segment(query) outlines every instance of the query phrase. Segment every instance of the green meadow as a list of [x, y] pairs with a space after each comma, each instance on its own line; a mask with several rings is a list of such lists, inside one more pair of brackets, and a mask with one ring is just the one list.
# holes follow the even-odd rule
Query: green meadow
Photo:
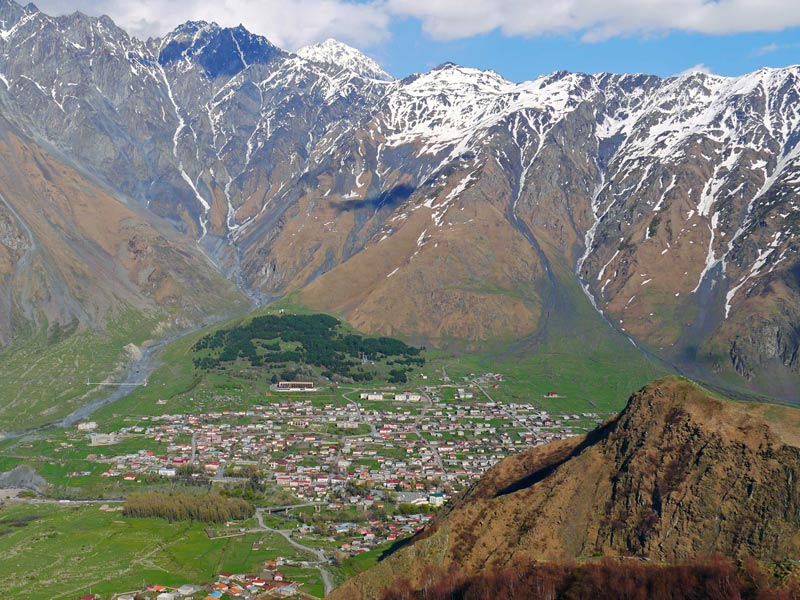
[[[530, 338], [516, 341], [509, 340], [489, 343], [483, 352], [457, 355], [448, 355], [442, 352], [429, 352], [424, 374], [429, 378], [425, 381], [415, 380], [418, 384], [441, 385], [444, 369], [453, 388], [464, 387], [468, 380], [487, 372], [502, 374], [503, 380], [482, 386], [492, 399], [499, 402], [531, 403], [546, 411], [575, 413], [592, 412], [607, 414], [617, 412], [623, 408], [631, 394], [656, 378], [673, 372], [671, 368], [636, 348], [626, 336], [614, 329], [593, 309], [574, 278], [561, 275], [559, 304], [549, 317], [544, 331]], [[474, 389], [476, 400], [482, 395]], [[554, 398], [545, 397], [548, 393], [556, 394]]]
[[[55, 503], [41, 504], [14, 502], [0, 510], [0, 596], [28, 600], [72, 599], [90, 593], [107, 596], [113, 593], [137, 590], [150, 583], [173, 586], [212, 583], [220, 572], [259, 572], [264, 561], [281, 557], [291, 560], [308, 560], [307, 556], [292, 547], [280, 535], [267, 532], [209, 539], [202, 524], [193, 522], [169, 523], [160, 519], [135, 519], [122, 517], [120, 512], [104, 512], [100, 504], [78, 505]], [[318, 570], [295, 567], [292, 572], [301, 583], [308, 583], [308, 593], [322, 593]], [[255, 541], [262, 541], [259, 550], [252, 549]]]
[[131, 309], [108, 325], [105, 331], [86, 330], [75, 332], [66, 331], [48, 332], [44, 329], [24, 343], [14, 344], [0, 351], [0, 424], [0, 430], [13, 431], [24, 430], [52, 422], [107, 392], [109, 388], [99, 388], [86, 382], [112, 381], [124, 377], [129, 356], [124, 347], [130, 344], [140, 347], [148, 340], [157, 323], [156, 319], [149, 319]]

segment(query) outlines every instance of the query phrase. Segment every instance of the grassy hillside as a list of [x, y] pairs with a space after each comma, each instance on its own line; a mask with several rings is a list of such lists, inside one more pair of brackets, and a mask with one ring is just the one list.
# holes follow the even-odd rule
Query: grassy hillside
[[[590, 411], [615, 412], [622, 409], [628, 396], [655, 378], [673, 372], [669, 366], [646, 354], [622, 333], [611, 327], [591, 305], [576, 280], [557, 265], [554, 271], [554, 287], [550, 310], [538, 332], [521, 340], [506, 339], [494, 341], [481, 353], [443, 358], [442, 363], [454, 379], [470, 372], [487, 371], [501, 372], [506, 375], [507, 382], [498, 393], [498, 399], [508, 401], [531, 399], [548, 409], [565, 407], [581, 412]], [[548, 399], [543, 396], [553, 391], [559, 398]]]
[[98, 387], [90, 383], [123, 380], [127, 363], [137, 354], [153, 333], [158, 323], [157, 319], [149, 318], [134, 310], [130, 310], [107, 326], [105, 331], [86, 330], [55, 335], [43, 330], [30, 339], [0, 351], [0, 424], [0, 433], [4, 430], [18, 431], [52, 422], [66, 415], [79, 406], [107, 393], [110, 388]]

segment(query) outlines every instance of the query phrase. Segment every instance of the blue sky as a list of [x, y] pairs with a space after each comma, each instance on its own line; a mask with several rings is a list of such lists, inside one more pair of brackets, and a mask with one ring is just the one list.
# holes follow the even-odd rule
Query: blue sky
[[392, 25], [392, 38], [365, 49], [391, 74], [399, 78], [413, 72], [426, 71], [448, 60], [462, 65], [494, 70], [512, 81], [521, 81], [558, 70], [580, 71], [589, 73], [604, 72], [644, 73], [667, 76], [700, 66], [718, 75], [735, 76], [764, 67], [780, 67], [800, 63], [800, 26], [780, 32], [748, 33], [721, 35], [675, 32], [665, 34], [618, 37], [596, 42], [582, 41], [577, 34], [548, 34], [535, 37], [507, 36], [497, 31], [464, 39], [440, 41], [432, 39], [421, 31], [420, 22], [414, 19], [404, 19]]
[[209, 20], [228, 27], [240, 24], [289, 50], [332, 37], [355, 46], [377, 60], [391, 75], [402, 77], [448, 61], [495, 71], [516, 82], [559, 70], [594, 72], [639, 72], [667, 76], [697, 67], [722, 75], [738, 75], [765, 66], [778, 67], [800, 63], [800, 0], [213, 0], [136, 0], [40, 0], [39, 8], [52, 15], [79, 10], [92, 15], [108, 14], [120, 25], [138, 37], [161, 36], [185, 20]]

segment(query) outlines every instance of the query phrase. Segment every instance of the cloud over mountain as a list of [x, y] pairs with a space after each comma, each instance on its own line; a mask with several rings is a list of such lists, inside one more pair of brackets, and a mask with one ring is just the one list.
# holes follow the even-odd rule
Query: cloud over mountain
[[706, 34], [723, 34], [760, 31], [776, 31], [800, 24], [800, 6], [784, 0], [770, 0], [763, 2], [752, 0], [721, 0], [717, 2], [702, 0], [623, 0], [619, 1], [599, 0], [569, 0], [562, 2], [550, 2], [546, 0], [489, 0], [478, 3], [465, 3], [454, 0], [389, 0], [388, 7], [393, 13], [421, 19], [425, 32], [437, 39], [454, 39], [474, 36], [498, 30], [509, 36], [532, 36], [566, 33], [579, 33], [585, 41], [595, 41], [620, 36], [661, 34], [671, 31], [681, 31]]
[[223, 26], [235, 26], [244, 22], [249, 29], [265, 36], [281, 47], [293, 49], [332, 37], [366, 46], [374, 44], [387, 38], [391, 16], [382, 2], [355, 3], [338, 0], [293, 0], [289, 6], [284, 2], [272, 0], [223, 0], [211, 3], [201, 0], [188, 0], [178, 3], [167, 0], [142, 0], [133, 3], [120, 0], [43, 0], [37, 4], [44, 12], [52, 14], [68, 13], [77, 10], [95, 16], [107, 14], [130, 33], [142, 38], [161, 36], [186, 20], [214, 21]]
[[715, 35], [762, 31], [777, 31], [800, 25], [800, 5], [790, 0], [667, 0], [566, 0], [558, 3], [545, 0], [489, 0], [465, 3], [461, 0], [368, 0], [361, 2], [341, 0], [294, 0], [289, 10], [284, 1], [224, 0], [212, 4], [199, 0], [176, 3], [165, 0], [144, 0], [134, 3], [117, 0], [43, 0], [40, 4], [44, 11], [54, 13], [78, 10], [94, 15], [106, 13], [126, 29], [140, 36], [162, 35], [185, 19], [210, 20], [228, 26], [246, 23], [250, 29], [266, 36], [282, 47], [293, 49], [331, 37], [348, 41], [362, 47], [375, 44], [389, 37], [392, 23], [405, 17], [419, 20], [425, 33], [437, 40], [462, 39], [498, 30], [505, 35], [531, 37], [555, 34], [578, 34], [584, 41], [591, 42], [622, 36], [659, 35], [675, 31]]

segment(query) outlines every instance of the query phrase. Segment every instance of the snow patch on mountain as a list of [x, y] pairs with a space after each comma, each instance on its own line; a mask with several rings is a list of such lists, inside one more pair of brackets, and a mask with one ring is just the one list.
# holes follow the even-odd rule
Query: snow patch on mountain
[[392, 77], [382, 69], [378, 63], [358, 50], [334, 39], [328, 39], [323, 42], [303, 47], [296, 52], [297, 55], [307, 60], [322, 64], [335, 66], [357, 74], [368, 79], [373, 79], [381, 81], [392, 81]]

